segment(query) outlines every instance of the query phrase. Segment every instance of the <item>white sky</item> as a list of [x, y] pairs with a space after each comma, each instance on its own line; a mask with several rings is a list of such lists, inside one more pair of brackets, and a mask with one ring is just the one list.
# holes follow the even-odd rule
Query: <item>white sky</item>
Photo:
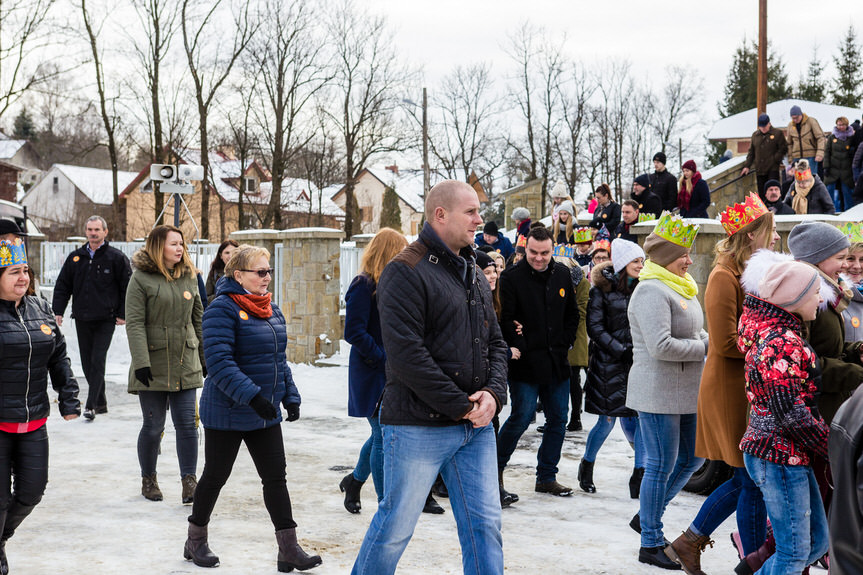
[[[494, 78], [504, 78], [511, 70], [510, 62], [503, 49], [508, 34], [527, 21], [547, 29], [553, 39], [558, 40], [566, 36], [566, 51], [585, 64], [610, 58], [630, 59], [636, 77], [647, 78], [656, 89], [668, 64], [696, 68], [705, 81], [704, 118], [708, 126], [717, 119], [716, 102], [720, 99], [733, 54], [744, 36], [757, 40], [758, 20], [758, 0], [733, 0], [724, 2], [692, 0], [667, 0], [661, 3], [631, 0], [577, 1], [550, 0], [358, 0], [358, 6], [365, 6], [375, 13], [385, 15], [394, 29], [399, 50], [408, 61], [423, 66], [429, 90], [456, 65], [484, 61], [493, 63]], [[850, 22], [858, 27], [858, 39], [863, 40], [863, 3], [845, 0], [808, 1], [796, 0], [769, 0], [768, 5], [768, 34], [774, 48], [784, 59], [790, 82], [796, 83], [811, 57], [813, 45], [818, 45], [820, 58], [829, 63], [827, 77], [832, 77], [832, 57]]]

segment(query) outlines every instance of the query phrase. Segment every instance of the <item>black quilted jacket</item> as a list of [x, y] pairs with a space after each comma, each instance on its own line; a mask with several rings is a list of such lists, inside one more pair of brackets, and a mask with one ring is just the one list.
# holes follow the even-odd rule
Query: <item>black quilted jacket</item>
[[458, 257], [445, 246], [430, 226], [426, 223], [419, 237], [387, 265], [378, 283], [377, 296], [384, 349], [387, 357], [386, 372], [387, 380], [380, 405], [380, 422], [384, 424], [435, 426], [453, 425], [463, 420], [473, 406], [467, 397], [480, 389], [488, 390], [496, 400], [499, 409], [506, 399], [507, 351], [495, 314], [489, 284], [475, 266], [472, 248], [465, 248]]
[[60, 415], [80, 414], [80, 403], [78, 399], [78, 384], [74, 378], [66, 351], [66, 343], [55, 322], [53, 313], [47, 301], [35, 296], [25, 296], [17, 308], [12, 301], [0, 300], [0, 422], [22, 423], [47, 417], [50, 411], [50, 400], [47, 390], [47, 379], [50, 372], [53, 387], [58, 394]]

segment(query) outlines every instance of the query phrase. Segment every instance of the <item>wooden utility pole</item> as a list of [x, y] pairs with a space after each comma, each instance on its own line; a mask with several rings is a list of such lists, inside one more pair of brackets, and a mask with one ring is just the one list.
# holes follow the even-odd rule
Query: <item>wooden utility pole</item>
[[428, 155], [428, 135], [427, 112], [427, 90], [424, 86], [423, 90], [422, 111], [422, 134], [423, 156], [423, 182], [424, 198], [426, 198], [430, 188], [430, 169]]
[[757, 115], [766, 113], [767, 97], [767, 49], [768, 45], [767, 34], [767, 0], [759, 0], [759, 32], [757, 78]]

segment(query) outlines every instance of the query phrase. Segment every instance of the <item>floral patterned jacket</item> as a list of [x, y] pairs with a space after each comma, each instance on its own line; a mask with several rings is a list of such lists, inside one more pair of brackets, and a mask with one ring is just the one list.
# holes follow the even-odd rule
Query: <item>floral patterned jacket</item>
[[747, 397], [750, 404], [749, 424], [739, 446], [743, 452], [781, 465], [808, 465], [813, 455], [827, 458], [828, 427], [820, 415], [816, 405], [820, 375], [819, 363], [814, 352], [801, 335], [802, 321], [782, 308], [747, 294], [738, 328], [738, 347], [745, 355]]

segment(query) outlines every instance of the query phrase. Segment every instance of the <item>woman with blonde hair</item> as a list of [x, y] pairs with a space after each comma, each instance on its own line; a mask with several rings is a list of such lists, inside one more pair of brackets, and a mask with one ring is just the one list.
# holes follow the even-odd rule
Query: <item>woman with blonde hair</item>
[[351, 346], [349, 365], [348, 412], [351, 417], [366, 417], [371, 428], [371, 434], [362, 446], [357, 463], [353, 471], [345, 476], [339, 484], [340, 490], [345, 493], [344, 506], [351, 513], [359, 513], [361, 509], [360, 490], [371, 473], [378, 501], [383, 498], [383, 453], [381, 429], [376, 414], [376, 407], [386, 381], [385, 369], [386, 357], [381, 338], [381, 329], [376, 297], [376, 285], [386, 265], [408, 245], [405, 236], [390, 228], [382, 228], [369, 243], [362, 256], [360, 273], [353, 279], [345, 296], [346, 306], [344, 337]]
[[559, 207], [556, 218], [553, 224], [552, 235], [555, 244], [570, 244], [574, 243], [574, 222], [577, 211], [572, 202], [568, 201], [564, 201]]
[[142, 496], [153, 501], [161, 501], [163, 497], [157, 481], [156, 468], [162, 434], [169, 404], [176, 435], [176, 446], [180, 469], [183, 504], [191, 504], [194, 498], [198, 452], [196, 426], [196, 389], [203, 386], [202, 302], [198, 295], [197, 272], [186, 249], [182, 231], [176, 227], [164, 225], [155, 227], [147, 237], [145, 247], [134, 254], [132, 261], [134, 270], [127, 289], [126, 302], [126, 330], [131, 357], [128, 391], [138, 396], [142, 412], [143, 424], [138, 437], [137, 449], [142, 478]]

